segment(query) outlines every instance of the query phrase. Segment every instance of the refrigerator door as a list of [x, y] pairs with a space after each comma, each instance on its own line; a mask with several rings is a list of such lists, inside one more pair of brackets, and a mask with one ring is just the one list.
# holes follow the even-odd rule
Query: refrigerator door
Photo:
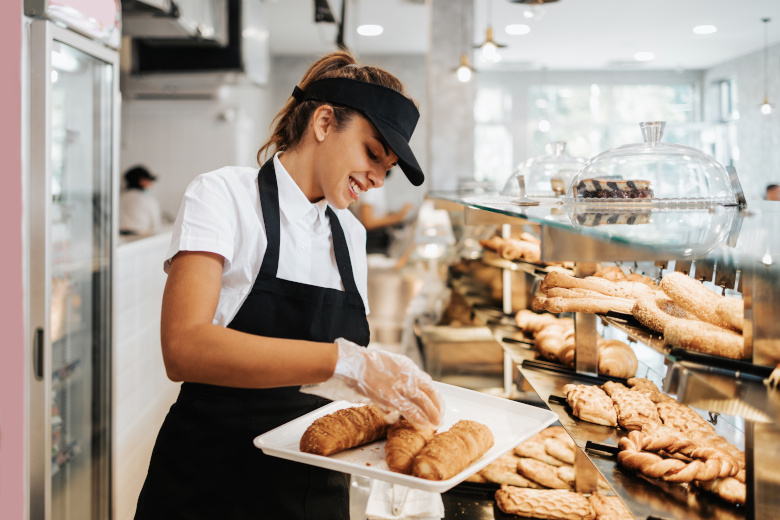
[[118, 90], [117, 53], [46, 21], [36, 21], [31, 25], [30, 193], [31, 324], [34, 328], [33, 376], [31, 380], [30, 471], [31, 519], [74, 520], [110, 519], [110, 424], [112, 320], [111, 301], [115, 195]]

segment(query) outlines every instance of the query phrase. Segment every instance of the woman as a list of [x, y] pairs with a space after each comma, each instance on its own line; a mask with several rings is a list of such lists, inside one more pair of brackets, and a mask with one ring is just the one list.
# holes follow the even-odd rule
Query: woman
[[183, 382], [178, 400], [171, 409], [158, 435], [147, 478], [138, 501], [136, 519], [219, 518], [327, 519], [348, 518], [348, 475], [264, 455], [251, 444], [256, 436], [322, 406], [328, 400], [298, 391], [301, 385], [325, 383], [312, 391], [333, 398], [349, 395], [379, 405], [385, 412], [397, 411], [421, 425], [441, 422], [441, 401], [429, 377], [404, 356], [363, 348], [369, 340], [365, 300], [365, 231], [346, 208], [366, 190], [382, 186], [386, 171], [397, 162], [415, 186], [423, 182], [423, 175], [407, 144], [419, 114], [398, 80], [381, 69], [357, 66], [351, 55], [341, 52], [323, 57], [311, 66], [277, 118], [274, 133], [257, 155], [275, 148], [276, 154], [259, 169], [229, 167], [199, 176], [187, 189], [177, 220], [166, 266], [168, 277], [163, 299], [161, 334], [164, 361], [169, 378]]

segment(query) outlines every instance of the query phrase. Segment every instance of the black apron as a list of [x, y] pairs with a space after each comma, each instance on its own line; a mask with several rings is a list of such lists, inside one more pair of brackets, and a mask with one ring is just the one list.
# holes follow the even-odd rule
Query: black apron
[[[153, 451], [148, 474], [138, 501], [136, 520], [161, 519], [296, 519], [317, 520], [349, 518], [349, 478], [345, 474], [264, 455], [252, 442], [255, 437], [328, 403], [325, 399], [299, 392], [299, 386], [267, 389], [241, 389], [185, 382], [160, 431]], [[345, 236], [335, 213], [327, 207], [335, 256], [344, 291], [283, 280], [276, 277], [279, 259], [280, 221], [278, 190], [272, 159], [259, 171], [258, 184], [268, 244], [260, 271], [249, 295], [228, 327], [242, 332], [270, 337], [327, 342], [343, 337], [365, 347], [369, 341], [369, 328], [362, 299], [355, 284]]]

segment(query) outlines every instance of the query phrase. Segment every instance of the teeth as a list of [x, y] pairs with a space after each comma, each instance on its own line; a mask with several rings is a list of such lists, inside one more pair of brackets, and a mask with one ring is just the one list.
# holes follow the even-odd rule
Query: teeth
[[359, 196], [362, 192], [361, 188], [360, 187], [354, 180], [350, 179], [350, 185], [355, 194]]

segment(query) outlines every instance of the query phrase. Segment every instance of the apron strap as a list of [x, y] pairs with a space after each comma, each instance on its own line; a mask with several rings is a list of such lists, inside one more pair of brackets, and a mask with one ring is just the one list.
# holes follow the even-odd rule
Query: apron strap
[[[261, 168], [258, 175], [258, 186], [264, 222], [268, 243], [261, 267], [260, 272], [264, 276], [276, 278], [278, 270], [280, 245], [280, 212], [277, 182], [272, 157]], [[354, 279], [349, 252], [345, 236], [339, 220], [334, 211], [329, 206], [325, 209], [329, 219], [335, 258], [345, 292], [359, 294]]]
[[339, 220], [334, 211], [328, 205], [326, 212], [329, 218], [336, 262], [346, 292], [358, 294], [358, 291], [354, 279], [349, 252], [344, 233]]
[[261, 168], [258, 175], [258, 186], [267, 240], [267, 246], [261, 267], [260, 273], [268, 277], [276, 278], [278, 270], [280, 243], [280, 213], [277, 182], [272, 157]]

